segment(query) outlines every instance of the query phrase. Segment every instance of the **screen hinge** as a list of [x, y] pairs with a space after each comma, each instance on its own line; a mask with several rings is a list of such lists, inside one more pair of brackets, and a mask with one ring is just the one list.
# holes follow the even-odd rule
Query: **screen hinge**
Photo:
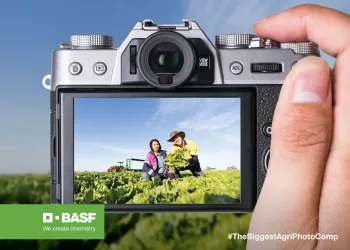
[[56, 118], [57, 120], [61, 119], [61, 111], [60, 104], [56, 104]]

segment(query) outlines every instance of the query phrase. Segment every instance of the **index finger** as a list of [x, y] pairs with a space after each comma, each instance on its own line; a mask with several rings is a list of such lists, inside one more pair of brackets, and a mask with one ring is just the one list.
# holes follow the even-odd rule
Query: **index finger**
[[290, 8], [280, 13], [269, 16], [254, 25], [254, 30], [258, 36], [271, 39], [282, 42], [294, 42], [311, 41], [319, 45], [320, 48], [328, 54], [336, 58], [346, 47], [350, 45], [350, 16], [337, 10], [320, 6], [318, 5], [306, 4]]

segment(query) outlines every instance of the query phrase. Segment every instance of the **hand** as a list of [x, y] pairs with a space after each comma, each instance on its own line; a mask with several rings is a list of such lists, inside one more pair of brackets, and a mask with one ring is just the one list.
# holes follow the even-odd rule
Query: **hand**
[[334, 77], [330, 77], [330, 69], [325, 61], [316, 57], [306, 58], [297, 63], [285, 80], [275, 112], [273, 123], [273, 132], [269, 167], [263, 188], [252, 217], [249, 232], [257, 234], [281, 234], [285, 235], [293, 233], [316, 235], [338, 235], [339, 239], [335, 241], [329, 240], [283, 240], [248, 241], [247, 249], [348, 249], [350, 245], [350, 87], [350, 16], [335, 10], [315, 5], [301, 5], [268, 17], [254, 26], [257, 35], [277, 40], [282, 42], [293, 41], [306, 41], [310, 40], [316, 43], [328, 54], [336, 58], [334, 69]]

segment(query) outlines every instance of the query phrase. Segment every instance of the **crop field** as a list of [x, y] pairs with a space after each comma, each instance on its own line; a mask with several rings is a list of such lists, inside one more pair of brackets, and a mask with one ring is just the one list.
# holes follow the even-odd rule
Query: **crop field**
[[206, 177], [194, 177], [191, 172], [187, 171], [181, 173], [183, 178], [172, 180], [162, 180], [158, 178], [153, 178], [150, 180], [141, 180], [141, 173], [137, 172], [98, 173], [75, 173], [75, 203], [92, 203], [115, 204], [234, 204], [240, 202], [240, 172], [232, 170], [211, 170], [209, 171], [204, 171]]
[[[251, 214], [217, 213], [206, 213], [188, 212], [168, 213], [164, 212], [162, 213], [131, 213], [105, 214], [105, 240], [0, 240], [0, 249], [12, 250], [17, 249], [38, 249], [43, 250], [70, 249], [105, 250], [109, 249], [118, 250], [186, 250], [184, 249], [219, 250], [246, 249], [246, 240], [240, 240], [228, 239], [228, 233], [238, 233], [242, 235], [247, 235]], [[17, 176], [0, 176], [0, 204], [46, 204], [50, 202], [50, 177], [47, 175], [19, 175]], [[183, 180], [178, 181], [179, 185], [190, 181], [193, 178], [188, 175]], [[152, 185], [159, 187], [156, 183], [150, 182], [141, 185]], [[207, 177], [202, 180], [209, 179], [212, 172], [207, 171]], [[136, 175], [133, 173], [127, 173], [122, 179], [132, 175]], [[214, 181], [218, 188], [221, 189], [217, 182]], [[200, 181], [196, 179], [191, 182]], [[110, 180], [113, 181], [112, 174]], [[202, 186], [204, 192], [206, 188]], [[209, 192], [214, 193], [213, 189]], [[114, 173], [114, 177], [118, 174]]]

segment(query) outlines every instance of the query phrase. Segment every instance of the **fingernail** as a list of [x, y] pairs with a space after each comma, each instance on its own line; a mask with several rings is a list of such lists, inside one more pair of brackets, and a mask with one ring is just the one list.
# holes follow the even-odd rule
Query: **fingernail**
[[260, 20], [255, 23], [255, 25], [266, 21], [267, 19], [268, 18], [264, 18]]
[[266, 21], [268, 21], [266, 20], [277, 15], [279, 13], [274, 13], [276, 14], [272, 14], [268, 16], [267, 16], [260, 20], [255, 23], [254, 26], [260, 23], [262, 23]]
[[329, 70], [319, 63], [314, 63], [308, 62], [307, 64], [303, 63], [305, 65], [298, 65], [300, 70], [296, 69], [295, 75], [296, 75], [293, 85], [293, 92], [292, 101], [296, 103], [322, 103], [326, 101], [327, 97], [328, 90], [329, 84]]

